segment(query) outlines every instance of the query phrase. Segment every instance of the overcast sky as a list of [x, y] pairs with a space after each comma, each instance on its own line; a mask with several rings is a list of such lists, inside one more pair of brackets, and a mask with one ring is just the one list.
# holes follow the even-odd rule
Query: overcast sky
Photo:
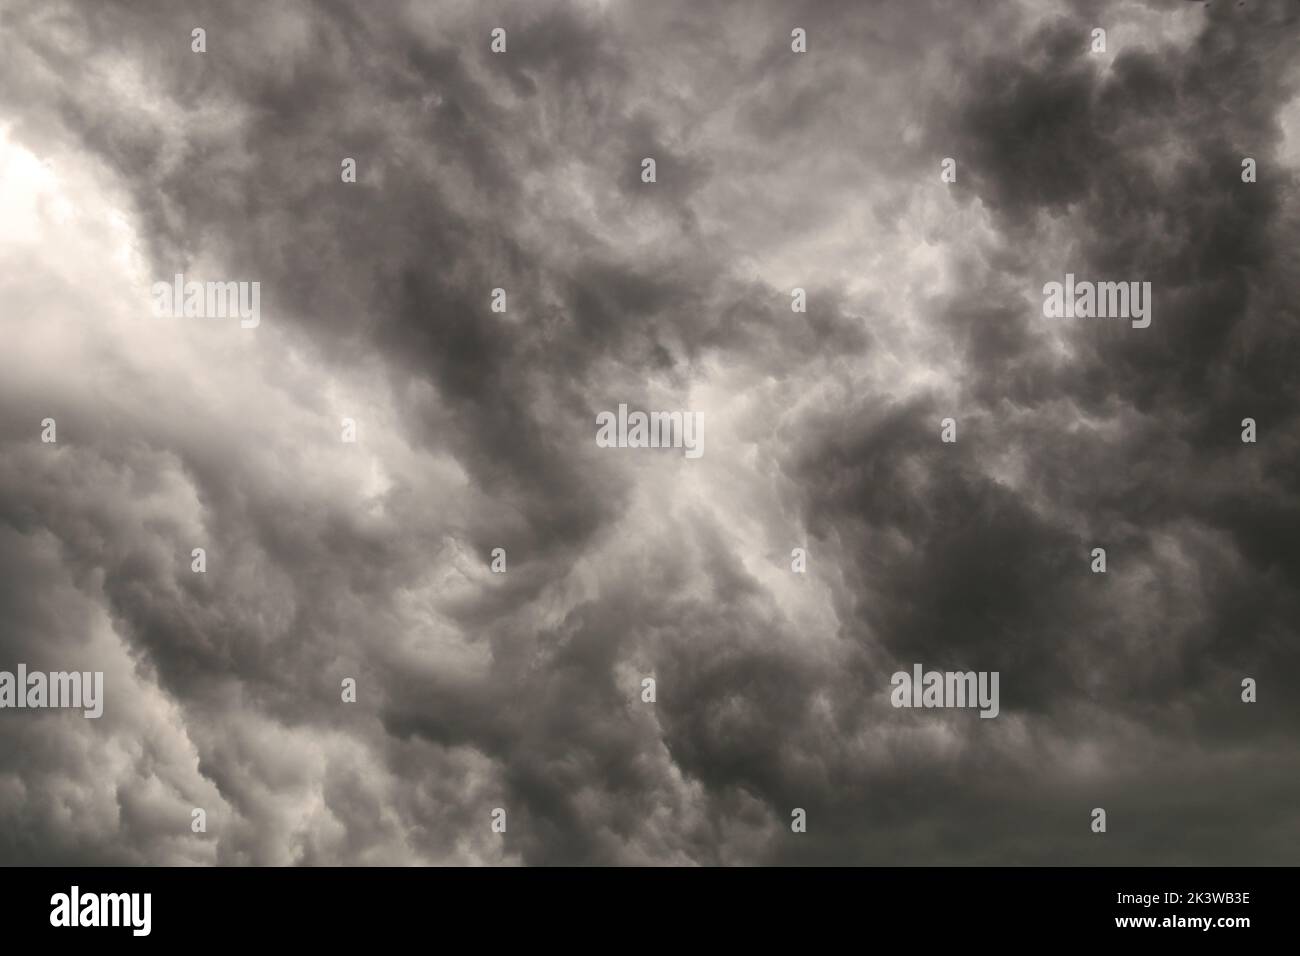
[[[1300, 849], [1300, 2], [1081, 0], [334, 2], [0, 2], [0, 669], [103, 670], [106, 712], [0, 710], [0, 862], [88, 864], [1297, 864]], [[892, 708], [890, 674], [924, 668], [1000, 672], [1001, 713]], [[1152, 322], [1044, 318], [1042, 287], [1065, 277], [1152, 282]], [[596, 447], [595, 415], [618, 406], [702, 413], [706, 452]], [[185, 278], [260, 283], [260, 324], [152, 315], [150, 285]]]

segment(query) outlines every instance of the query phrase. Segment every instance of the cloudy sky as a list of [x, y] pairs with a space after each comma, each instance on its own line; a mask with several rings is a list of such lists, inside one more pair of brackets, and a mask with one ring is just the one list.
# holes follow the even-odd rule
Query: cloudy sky
[[[221, 3], [0, 0], [0, 669], [103, 670], [106, 712], [0, 710], [0, 862], [26, 864], [1295, 864], [1300, 858], [1300, 4], [1290, 0], [888, 0], [591, 0]], [[913, 666], [1000, 672], [1001, 714], [893, 708], [889, 675]], [[1042, 286], [1067, 274], [1153, 283], [1153, 322], [1043, 318]], [[595, 415], [618, 406], [702, 413], [706, 452], [596, 447]], [[149, 287], [174, 277], [260, 283], [260, 324], [153, 315]], [[1091, 573], [1092, 548], [1107, 549], [1107, 573]], [[1258, 680], [1258, 702], [1242, 703], [1242, 678]], [[1258, 421], [1258, 442], [1242, 443], [1242, 418]]]

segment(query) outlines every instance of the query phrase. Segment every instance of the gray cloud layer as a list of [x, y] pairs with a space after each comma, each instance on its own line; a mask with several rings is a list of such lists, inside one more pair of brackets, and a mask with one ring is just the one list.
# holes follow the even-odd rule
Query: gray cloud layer
[[[1299, 3], [854, 3], [81, 3], [0, 3], [0, 286], [7, 346], [0, 360], [0, 665], [105, 670], [106, 716], [0, 711], [0, 861], [11, 863], [1215, 863], [1297, 863], [1300, 573], [1300, 277], [1290, 261], [1300, 239]], [[147, 287], [174, 275], [262, 282], [262, 326], [151, 318]], [[1043, 319], [1041, 285], [1065, 274], [1153, 282], [1153, 325]], [[888, 676], [910, 666], [1001, 671], [1002, 715], [892, 709]], [[593, 415], [618, 404], [704, 412], [706, 455], [596, 448]], [[790, 573], [790, 548], [808, 548], [809, 574]], [[1092, 547], [1108, 549], [1108, 574], [1089, 573]], [[1241, 677], [1259, 680], [1259, 703], [1240, 702]], [[641, 157], [658, 159], [658, 183], [639, 182]], [[342, 416], [359, 422], [355, 446], [338, 441]], [[1094, 26], [1108, 28], [1108, 53], [1088, 52]], [[487, 49], [494, 26], [509, 31], [507, 55]], [[44, 417], [58, 420], [58, 445], [38, 442]], [[1095, 806], [1108, 809], [1110, 833], [1089, 832]], [[790, 53], [792, 27], [808, 30], [808, 54]], [[790, 312], [792, 287], [808, 289], [808, 314]], [[339, 182], [342, 157], [357, 158], [358, 183]], [[508, 550], [508, 573], [488, 572], [493, 547]], [[1258, 444], [1238, 440], [1245, 416], [1259, 420]], [[958, 419], [958, 444], [938, 441], [945, 416]], [[807, 809], [808, 833], [790, 833], [791, 808]], [[490, 832], [491, 808], [507, 808], [507, 834]], [[957, 159], [958, 182], [939, 182], [941, 158]], [[340, 680], [358, 679], [358, 703], [341, 703]], [[190, 832], [191, 808], [207, 809], [208, 833]], [[1258, 160], [1259, 182], [1240, 181], [1243, 156]], [[207, 29], [208, 53], [190, 52], [193, 27]], [[494, 287], [508, 290], [508, 313], [488, 309]], [[209, 572], [191, 573], [190, 548], [202, 546]]]

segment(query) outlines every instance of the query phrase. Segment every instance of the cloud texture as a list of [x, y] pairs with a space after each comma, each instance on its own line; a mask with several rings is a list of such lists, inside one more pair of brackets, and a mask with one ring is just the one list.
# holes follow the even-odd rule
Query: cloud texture
[[[1295, 864], [1300, 843], [1300, 270], [1300, 2], [721, 2], [84, 3], [0, 0], [0, 666], [105, 671], [106, 713], [0, 711], [0, 862], [226, 864]], [[1044, 319], [1041, 286], [1065, 275], [1153, 283], [1153, 325]], [[1001, 672], [1001, 715], [891, 708], [889, 676], [912, 666]], [[262, 324], [152, 317], [148, 287], [175, 275], [262, 283]], [[596, 448], [595, 414], [618, 405], [703, 412], [707, 453]], [[1091, 808], [1107, 808], [1109, 833], [1089, 832]], [[1259, 681], [1259, 703], [1241, 703], [1244, 676]], [[489, 51], [492, 28], [508, 30], [507, 54]], [[44, 417], [57, 419], [58, 444], [39, 442]], [[938, 440], [943, 417], [957, 419], [957, 444]], [[1242, 418], [1258, 420], [1258, 443], [1240, 442]], [[356, 419], [358, 442], [339, 442], [341, 418]], [[808, 549], [808, 574], [791, 573], [794, 547]], [[790, 52], [792, 28], [807, 29], [808, 53]], [[657, 183], [641, 183], [641, 158], [657, 159]], [[807, 289], [807, 314], [791, 312], [791, 288]], [[207, 810], [208, 832], [190, 832], [191, 808]], [[357, 159], [358, 182], [340, 182], [342, 158]], [[1258, 161], [1258, 182], [1241, 182], [1242, 157]], [[207, 549], [208, 572], [191, 573], [193, 547]], [[794, 807], [807, 810], [808, 833], [790, 832]], [[507, 574], [488, 569], [495, 547], [508, 552]], [[490, 831], [494, 807], [508, 810], [507, 833]], [[340, 701], [343, 678], [357, 679], [357, 703]], [[507, 290], [508, 312], [490, 310], [491, 289]], [[957, 159], [957, 182], [940, 182], [943, 158]], [[1091, 574], [1089, 552], [1101, 546], [1109, 569]], [[1089, 52], [1099, 25], [1109, 52]]]

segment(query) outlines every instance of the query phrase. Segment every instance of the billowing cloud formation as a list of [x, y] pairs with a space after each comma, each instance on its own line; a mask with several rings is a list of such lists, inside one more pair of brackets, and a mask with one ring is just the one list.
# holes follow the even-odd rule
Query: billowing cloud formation
[[[0, 358], [0, 666], [105, 671], [106, 715], [0, 710], [0, 860], [11, 863], [1294, 863], [1300, 843], [1296, 621], [1300, 621], [1300, 314], [1297, 310], [1300, 4], [699, 2], [87, 4], [0, 2], [0, 288], [6, 346]], [[890, 675], [913, 665], [1001, 673], [1001, 714], [891, 708]], [[1153, 283], [1153, 324], [1043, 318], [1041, 287], [1065, 276]], [[706, 454], [596, 447], [595, 414], [619, 405], [702, 412]], [[149, 286], [173, 276], [261, 283], [261, 324], [152, 316]], [[1091, 808], [1107, 808], [1109, 833], [1090, 832]], [[1258, 703], [1241, 702], [1241, 678], [1259, 681]], [[1092, 548], [1107, 549], [1107, 574], [1089, 571]], [[1244, 417], [1258, 420], [1259, 442], [1240, 442]], [[794, 547], [808, 549], [808, 573], [790, 571]], [[57, 420], [57, 444], [39, 441], [43, 418]], [[493, 27], [508, 31], [505, 54], [488, 49]], [[808, 53], [790, 52], [793, 28], [807, 30]], [[656, 158], [657, 182], [641, 182], [642, 158]]]

